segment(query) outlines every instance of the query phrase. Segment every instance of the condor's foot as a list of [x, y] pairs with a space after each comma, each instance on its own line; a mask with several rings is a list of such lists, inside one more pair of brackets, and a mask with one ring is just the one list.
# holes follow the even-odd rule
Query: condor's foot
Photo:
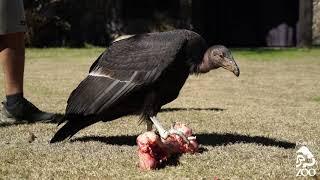
[[160, 123], [155, 116], [151, 117], [150, 118], [158, 132], [159, 132], [160, 137], [163, 139], [167, 139], [169, 136], [174, 134], [179, 136], [188, 144], [189, 144], [189, 140], [192, 140], [196, 138], [194, 137], [188, 137], [188, 138], [180, 131], [176, 129], [172, 128], [170, 130], [166, 131]]

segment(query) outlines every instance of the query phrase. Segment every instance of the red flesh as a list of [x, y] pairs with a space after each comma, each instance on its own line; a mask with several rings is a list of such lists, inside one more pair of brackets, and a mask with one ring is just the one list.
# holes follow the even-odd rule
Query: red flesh
[[[139, 166], [141, 169], [146, 170], [155, 169], [173, 155], [185, 153], [194, 153], [198, 151], [198, 144], [195, 139], [191, 140], [189, 144], [185, 143], [181, 137], [177, 135], [173, 135], [169, 136], [166, 140], [160, 138], [158, 135], [151, 131], [148, 131], [138, 136], [137, 141], [138, 146]], [[183, 124], [176, 124], [173, 128], [183, 132], [187, 138], [188, 137], [192, 136], [192, 130]]]

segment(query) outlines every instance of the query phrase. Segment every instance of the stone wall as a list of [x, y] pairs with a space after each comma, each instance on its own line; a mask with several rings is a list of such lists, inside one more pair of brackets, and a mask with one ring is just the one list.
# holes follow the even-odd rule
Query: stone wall
[[318, 45], [320, 45], [320, 0], [314, 0], [314, 5], [313, 9], [314, 7], [313, 16], [313, 44]]

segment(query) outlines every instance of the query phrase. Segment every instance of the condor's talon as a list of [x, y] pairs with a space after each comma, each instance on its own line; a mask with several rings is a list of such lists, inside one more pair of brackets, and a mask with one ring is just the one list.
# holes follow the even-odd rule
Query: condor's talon
[[168, 131], [168, 135], [166, 136], [173, 135], [174, 134], [179, 136], [188, 144], [189, 144], [189, 140], [188, 139], [181, 131], [175, 129], [171, 129]]
[[186, 138], [190, 141], [193, 140], [196, 140], [196, 136], [190, 136]]
[[176, 122], [173, 122], [171, 125], [171, 129], [175, 129], [174, 128], [176, 124]]

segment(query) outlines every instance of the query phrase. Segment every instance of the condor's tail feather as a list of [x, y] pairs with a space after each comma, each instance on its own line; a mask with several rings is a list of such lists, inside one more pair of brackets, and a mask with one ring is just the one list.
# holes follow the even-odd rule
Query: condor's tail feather
[[70, 138], [75, 134], [82, 129], [91, 125], [92, 124], [96, 123], [98, 121], [85, 121], [69, 120], [63, 127], [59, 129], [50, 141], [50, 143], [54, 143], [62, 141], [68, 138]]

